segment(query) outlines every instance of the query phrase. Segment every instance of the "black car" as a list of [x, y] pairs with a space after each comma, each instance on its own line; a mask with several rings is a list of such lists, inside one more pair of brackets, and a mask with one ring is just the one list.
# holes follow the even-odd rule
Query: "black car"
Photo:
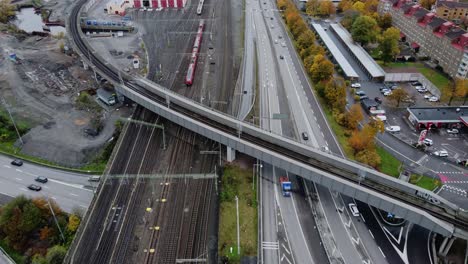
[[28, 187], [28, 189], [35, 191], [40, 191], [42, 188], [39, 186], [34, 184], [30, 184]]
[[419, 82], [417, 81], [415, 82], [411, 82], [411, 85], [414, 86], [421, 86], [423, 85]]
[[48, 182], [48, 178], [47, 178], [43, 176], [39, 176], [35, 178], [35, 181], [42, 183], [46, 183]]
[[302, 136], [303, 140], [308, 140], [309, 138], [307, 132], [302, 132]]
[[383, 102], [381, 98], [380, 97], [376, 97], [374, 98], [375, 102], [376, 102], [380, 104]]
[[21, 166], [23, 165], [23, 161], [19, 159], [14, 159], [16, 160], [11, 161], [11, 164], [15, 166]]

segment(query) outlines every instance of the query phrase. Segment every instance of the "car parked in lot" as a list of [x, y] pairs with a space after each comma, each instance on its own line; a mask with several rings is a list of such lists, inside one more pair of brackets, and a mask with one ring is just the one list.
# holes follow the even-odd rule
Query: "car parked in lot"
[[416, 81], [409, 83], [413, 86], [422, 86], [422, 85], [419, 81]]
[[431, 94], [425, 94], [424, 97], [424, 99], [429, 99], [434, 96]]
[[308, 133], [306, 132], [302, 132], [302, 136], [303, 140], [308, 140], [309, 138]]
[[387, 96], [392, 94], [392, 93], [391, 89], [390, 91], [387, 91], [382, 94], [385, 96]]
[[400, 126], [388, 126], [390, 127], [386, 127], [385, 130], [389, 132], [400, 132], [401, 130]]
[[363, 96], [367, 94], [363, 91], [361, 90], [358, 91], [356, 91], [355, 94], [359, 96]]
[[353, 88], [360, 88], [361, 86], [361, 84], [359, 83], [352, 83], [351, 86]]
[[11, 165], [17, 166], [21, 166], [23, 165], [23, 161], [19, 159], [14, 159], [16, 160], [11, 161]]
[[383, 100], [379, 97], [376, 97], [374, 98], [375, 102], [376, 102], [380, 104], [382, 104]]
[[423, 141], [424, 144], [428, 146], [432, 146], [433, 144], [433, 140], [428, 138], [425, 138]]
[[439, 100], [439, 98], [435, 96], [433, 96], [428, 99], [430, 103], [431, 102], [438, 102]]
[[43, 176], [39, 176], [35, 178], [35, 181], [42, 183], [46, 183], [48, 182], [48, 178], [47, 178]]
[[391, 90], [386, 88], [384, 89], [383, 90], [382, 88], [381, 93], [384, 94], [388, 92], [391, 92]]
[[357, 204], [351, 203], [349, 205], [350, 212], [351, 210], [352, 215], [358, 217], [360, 214], [358, 209], [356, 205]]
[[30, 184], [28, 187], [28, 189], [35, 191], [40, 191], [42, 188], [39, 186], [34, 184]]
[[447, 133], [450, 134], [458, 134], [459, 132], [459, 130], [454, 128], [452, 129], [447, 129]]
[[423, 87], [416, 90], [420, 93], [424, 93], [428, 91], [426, 88]]
[[387, 118], [384, 114], [378, 114], [374, 116], [373, 119], [377, 121], [381, 121], [384, 122], [388, 119]]
[[284, 56], [282, 55], [279, 56], [280, 59], [284, 59]]
[[360, 96], [359, 99], [360, 100], [368, 99], [369, 97], [366, 95], [362, 95], [364, 96]]
[[448, 157], [448, 152], [445, 150], [439, 150], [441, 151], [437, 151], [433, 153], [435, 156], [444, 157]]

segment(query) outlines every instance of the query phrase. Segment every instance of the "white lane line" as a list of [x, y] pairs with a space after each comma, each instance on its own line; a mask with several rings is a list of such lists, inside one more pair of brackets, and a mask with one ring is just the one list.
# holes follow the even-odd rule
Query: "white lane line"
[[11, 166], [7, 165], [2, 165], [7, 168], [11, 168]]
[[92, 192], [92, 190], [86, 189], [83, 185], [67, 183], [60, 181], [52, 179], [49, 179], [49, 181], [60, 184], [68, 186], [79, 189]]
[[378, 246], [379, 251], [380, 251], [384, 258], [386, 258], [386, 257], [381, 248], [379, 247]]
[[70, 195], [78, 197], [79, 195], [72, 193], [70, 193]]
[[89, 207], [82, 205], [78, 205], [81, 207], [87, 209]]
[[24, 171], [24, 173], [29, 175], [32, 176], [37, 177], [38, 175]]
[[24, 188], [19, 188], [20, 190], [25, 191], [27, 192], [28, 190]]
[[291, 255], [291, 253], [284, 244], [285, 243], [281, 243], [282, 246], [286, 252], [290, 255]]
[[375, 238], [371, 230], [369, 228], [368, 230], [372, 238], [375, 239]]
[[24, 172], [22, 170], [18, 169], [15, 170], [19, 172], [21, 172], [19, 173]]
[[19, 178], [14, 178], [19, 181], [23, 181], [23, 179]]

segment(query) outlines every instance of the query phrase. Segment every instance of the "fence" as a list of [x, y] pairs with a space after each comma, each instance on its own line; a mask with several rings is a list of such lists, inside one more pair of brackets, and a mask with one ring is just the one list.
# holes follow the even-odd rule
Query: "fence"
[[426, 87], [429, 92], [435, 96], [439, 97], [440, 99], [441, 94], [440, 90], [433, 84], [423, 75], [420, 73], [386, 73], [385, 77], [385, 81], [388, 82], [403, 82], [414, 81], [418, 81], [425, 87]]

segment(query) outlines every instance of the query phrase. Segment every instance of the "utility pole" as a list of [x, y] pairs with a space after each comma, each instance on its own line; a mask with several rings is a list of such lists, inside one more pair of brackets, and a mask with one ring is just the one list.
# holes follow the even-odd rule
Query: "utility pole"
[[50, 203], [49, 198], [50, 197], [46, 196], [48, 205], [51, 212], [53, 216], [55, 222], [59, 231], [63, 242], [65, 242], [65, 240], [64, 236], [57, 219], [54, 211]]
[[236, 206], [237, 223], [237, 246], [238, 250], [237, 251], [238, 255], [240, 255], [240, 238], [239, 221], [239, 212], [238, 203], [238, 199], [237, 195], [235, 196]]

